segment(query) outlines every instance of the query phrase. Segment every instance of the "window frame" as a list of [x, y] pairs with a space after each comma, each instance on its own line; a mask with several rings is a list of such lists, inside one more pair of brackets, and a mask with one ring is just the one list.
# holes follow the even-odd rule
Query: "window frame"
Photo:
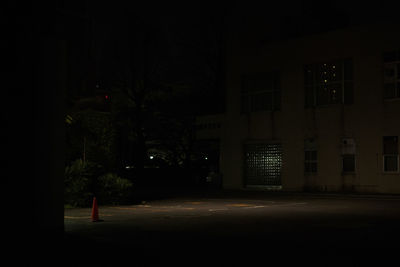
[[[254, 73], [242, 74], [241, 92], [240, 96], [241, 102], [241, 114], [245, 114], [252, 113], [270, 111], [277, 111], [281, 109], [281, 79], [279, 71], [268, 71], [270, 72]], [[260, 79], [264, 79], [268, 83], [272, 84], [271, 88], [267, 88], [263, 90], [249, 90], [246, 85], [248, 81]], [[268, 103], [262, 103], [263, 108], [257, 109], [255, 104], [253, 102], [254, 99], [260, 98], [260, 96], [266, 96], [270, 103], [271, 108], [268, 108]]]
[[282, 142], [272, 142], [268, 140], [247, 140], [243, 145], [243, 168], [243, 186], [247, 188], [274, 188], [281, 189], [282, 187], [283, 150]]
[[[388, 174], [398, 174], [399, 172], [399, 154], [383, 154], [383, 165], [382, 167], [383, 173]], [[387, 156], [396, 156], [397, 158], [397, 166], [396, 164], [397, 170], [393, 171], [389, 170], [390, 171], [385, 170], [385, 164], [386, 160], [385, 162]]]
[[[304, 164], [303, 163], [304, 170], [304, 174], [307, 175], [316, 175], [318, 172], [318, 151], [316, 141], [317, 140], [313, 138], [309, 138], [304, 140]], [[306, 153], [310, 153], [314, 152], [317, 154], [316, 155], [315, 159], [308, 159], [307, 160]], [[316, 168], [315, 167], [315, 171], [312, 171], [312, 164], [315, 164]], [[306, 165], [308, 164], [309, 166], [311, 171], [307, 171]]]
[[[342, 166], [342, 173], [345, 174], [355, 174], [356, 172], [357, 161], [356, 158], [356, 154], [342, 154], [341, 158]], [[347, 157], [348, 157], [351, 156], [354, 158], [354, 170], [352, 171], [344, 170], [344, 158]]]
[[[382, 93], [384, 101], [389, 101], [400, 100], [400, 49], [397, 50], [387, 51], [383, 53], [383, 68], [382, 72], [383, 88], [383, 93]], [[387, 82], [385, 73], [386, 73], [387, 66], [392, 65], [393, 65], [394, 73], [393, 81], [391, 82]], [[387, 97], [386, 94], [386, 86], [387, 84], [391, 84], [394, 83], [394, 92], [395, 96], [393, 97]], [[387, 55], [392, 53], [393, 54], [393, 58], [388, 57]]]
[[[354, 67], [352, 58], [343, 58], [341, 59], [318, 62], [309, 64], [305, 64], [303, 68], [304, 72], [304, 104], [305, 108], [325, 107], [328, 106], [346, 104], [353, 104], [354, 100]], [[338, 81], [325, 79], [324, 82], [318, 82], [317, 80], [318, 70], [321, 66], [325, 67], [328, 65], [332, 65], [333, 68], [339, 64], [341, 65], [341, 71], [340, 73], [341, 77]], [[338, 102], [331, 103], [332, 96], [329, 96], [327, 103], [320, 103], [318, 97], [320, 93], [319, 88], [320, 87], [326, 86], [326, 88], [330, 88], [334, 85], [340, 85], [341, 95], [340, 94]], [[312, 74], [312, 80], [310, 84], [307, 80], [306, 74], [311, 68]], [[346, 77], [347, 66], [351, 72], [351, 78]], [[346, 86], [351, 84], [351, 88], [346, 90]], [[327, 93], [328, 95], [332, 92], [329, 89]], [[328, 75], [325, 71], [324, 75]], [[348, 93], [350, 90], [351, 94]], [[347, 64], [350, 63], [350, 66]], [[311, 96], [308, 94], [312, 94]]]
[[[399, 147], [398, 136], [383, 136], [382, 144], [383, 146], [382, 160], [383, 159], [382, 165], [383, 163], [382, 169], [383, 173], [388, 174], [397, 174], [400, 172], [399, 159]], [[395, 151], [397, 151], [397, 153], [386, 153], [385, 148], [385, 138], [396, 138], [396, 143], [397, 147], [395, 147]], [[385, 170], [386, 157], [394, 157], [392, 156], [396, 157], [396, 170], [392, 171], [393, 170], [386, 171], [388, 170]]]

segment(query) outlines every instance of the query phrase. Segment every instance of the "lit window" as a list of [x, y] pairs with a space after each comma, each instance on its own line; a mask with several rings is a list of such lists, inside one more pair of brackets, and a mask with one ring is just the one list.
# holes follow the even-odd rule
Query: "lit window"
[[334, 62], [329, 62], [321, 64], [305, 65], [305, 106], [308, 107], [336, 104], [353, 104], [353, 79], [352, 60], [350, 59]]
[[280, 186], [281, 184], [282, 151], [282, 147], [281, 144], [246, 144], [244, 148], [245, 152], [245, 180], [246, 186]]

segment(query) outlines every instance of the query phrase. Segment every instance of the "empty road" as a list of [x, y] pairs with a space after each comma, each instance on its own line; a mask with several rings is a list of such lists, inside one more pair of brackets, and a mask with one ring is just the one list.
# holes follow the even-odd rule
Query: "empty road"
[[362, 266], [374, 262], [385, 265], [398, 252], [400, 239], [400, 197], [382, 196], [253, 193], [221, 194], [192, 197], [182, 197], [160, 200], [154, 200], [136, 205], [114, 206], [99, 206], [100, 222], [93, 223], [90, 219], [90, 209], [65, 209], [65, 253], [71, 262], [80, 257], [79, 262], [87, 264], [121, 262], [126, 259], [147, 264], [151, 266], [166, 262], [182, 264], [188, 266], [212, 263], [225, 264], [257, 265], [259, 261], [287, 266], [300, 263], [315, 266]]

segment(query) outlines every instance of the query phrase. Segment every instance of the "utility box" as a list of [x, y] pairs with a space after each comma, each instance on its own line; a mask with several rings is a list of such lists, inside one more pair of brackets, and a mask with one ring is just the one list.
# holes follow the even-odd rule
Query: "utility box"
[[356, 154], [356, 150], [355, 141], [353, 138], [343, 138], [342, 141], [342, 155], [352, 155]]

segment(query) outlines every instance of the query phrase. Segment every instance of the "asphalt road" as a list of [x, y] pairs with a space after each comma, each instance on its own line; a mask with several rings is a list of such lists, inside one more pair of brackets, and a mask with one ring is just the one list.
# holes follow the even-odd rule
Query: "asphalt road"
[[100, 222], [90, 222], [90, 209], [65, 209], [65, 239], [63, 253], [65, 261], [74, 264], [97, 266], [103, 264], [109, 266], [128, 261], [135, 266], [156, 266], [168, 263], [190, 266], [197, 265], [220, 265], [233, 264], [249, 266], [261, 265], [270, 266], [290, 266], [301, 264], [316, 266], [366, 266], [373, 263], [383, 267], [399, 254], [400, 230], [400, 197], [386, 196], [365, 196], [331, 195], [247, 193], [243, 194], [213, 195], [155, 200], [136, 205], [116, 206], [99, 206]]

